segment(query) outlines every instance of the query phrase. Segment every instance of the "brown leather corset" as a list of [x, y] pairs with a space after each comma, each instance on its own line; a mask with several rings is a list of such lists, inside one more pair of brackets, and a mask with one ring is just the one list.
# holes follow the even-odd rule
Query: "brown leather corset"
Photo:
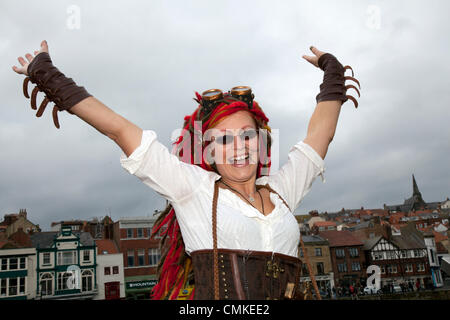
[[[302, 264], [300, 259], [283, 254], [267, 252], [222, 249], [218, 249], [219, 299], [245, 300], [244, 299], [260, 300], [273, 299], [301, 299], [302, 295], [298, 288]], [[199, 250], [191, 253], [194, 271], [195, 285], [194, 299], [199, 300], [210, 300], [214, 299], [214, 255], [213, 250]]]

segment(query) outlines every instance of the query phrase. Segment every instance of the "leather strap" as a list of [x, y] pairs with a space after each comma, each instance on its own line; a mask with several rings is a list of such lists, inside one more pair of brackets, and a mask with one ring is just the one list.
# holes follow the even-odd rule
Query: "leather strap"
[[233, 278], [234, 285], [236, 292], [238, 300], [245, 300], [245, 294], [243, 290], [241, 279], [238, 262], [236, 253], [232, 253], [230, 254], [231, 262], [231, 266]]
[[214, 299], [219, 301], [219, 278], [218, 259], [217, 236], [217, 208], [218, 194], [219, 190], [218, 181], [216, 181], [214, 187], [214, 191], [212, 207], [212, 224], [213, 246], [213, 264], [214, 286]]
[[[324, 71], [323, 83], [320, 86], [320, 92], [316, 97], [317, 104], [322, 101], [340, 100], [343, 104], [349, 99], [353, 102], [356, 109], [358, 106], [358, 101], [352, 96], [347, 94], [347, 89], [351, 88], [356, 90], [359, 97], [360, 95], [359, 89], [352, 85], [345, 85], [345, 80], [351, 80], [355, 82], [360, 89], [360, 83], [354, 76], [353, 69], [349, 66], [344, 66], [338, 61], [336, 57], [329, 53], [325, 53], [319, 57], [318, 62], [319, 68]], [[348, 68], [352, 71], [352, 76], [345, 76], [345, 72]]]
[[283, 202], [288, 209], [292, 212], [292, 211], [286, 202], [283, 198], [283, 197], [280, 196], [279, 193], [272, 189], [269, 185], [270, 184], [266, 184], [264, 185], [256, 185], [257, 190], [262, 189], [260, 188], [265, 188], [269, 190], [269, 192], [271, 192], [277, 194], [279, 197]]
[[29, 76], [24, 79], [23, 86], [23, 93], [26, 98], [30, 98], [28, 91], [28, 84], [31, 82], [36, 85], [31, 94], [31, 107], [33, 110], [37, 109], [36, 101], [38, 92], [41, 91], [45, 93], [45, 98], [41, 103], [35, 116], [41, 117], [50, 100], [55, 103], [52, 113], [55, 127], [59, 129], [60, 127], [57, 112], [65, 110], [72, 114], [74, 113], [69, 110], [77, 103], [92, 95], [88, 93], [84, 87], [77, 86], [73, 79], [67, 77], [54, 66], [48, 52], [42, 52], [35, 56], [28, 66], [27, 71]]

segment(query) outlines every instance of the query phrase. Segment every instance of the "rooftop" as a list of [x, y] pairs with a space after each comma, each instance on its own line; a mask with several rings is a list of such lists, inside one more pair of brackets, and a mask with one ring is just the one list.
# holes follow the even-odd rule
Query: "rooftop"
[[109, 239], [103, 239], [99, 240], [95, 240], [95, 242], [97, 246], [98, 249], [97, 250], [98, 254], [114, 254], [119, 253], [119, 251], [114, 241]]
[[341, 231], [333, 230], [329, 230], [327, 231], [323, 231], [319, 232], [319, 236], [329, 241], [330, 247], [353, 246], [361, 246], [365, 243], [362, 242], [353, 235], [352, 232], [345, 230]]

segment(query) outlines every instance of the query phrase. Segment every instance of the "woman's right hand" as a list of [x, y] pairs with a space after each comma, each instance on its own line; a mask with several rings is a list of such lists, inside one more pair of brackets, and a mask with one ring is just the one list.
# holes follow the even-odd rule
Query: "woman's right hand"
[[[18, 60], [21, 65], [21, 67], [13, 66], [12, 68], [16, 73], [21, 74], [28, 76], [27, 69], [29, 64], [30, 64], [34, 57], [29, 53], [25, 54], [26, 59], [27, 57], [28, 62], [22, 57], [18, 57]], [[35, 56], [42, 52], [49, 52], [48, 49], [48, 45], [46, 41], [47, 40], [45, 40], [41, 42], [41, 47], [39, 51], [34, 51]]]

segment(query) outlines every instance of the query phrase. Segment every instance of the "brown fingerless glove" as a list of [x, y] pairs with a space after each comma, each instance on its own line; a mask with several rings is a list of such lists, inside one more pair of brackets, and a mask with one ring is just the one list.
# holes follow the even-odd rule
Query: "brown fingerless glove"
[[28, 77], [24, 79], [23, 88], [23, 92], [26, 98], [30, 98], [28, 94], [28, 82], [30, 81], [36, 85], [31, 94], [31, 106], [33, 110], [37, 110], [36, 103], [37, 92], [41, 91], [45, 93], [45, 97], [40, 106], [36, 116], [40, 117], [44, 111], [47, 104], [51, 101], [55, 103], [53, 111], [53, 120], [56, 127], [60, 128], [57, 112], [65, 110], [71, 113], [69, 109], [82, 100], [93, 95], [87, 92], [84, 87], [77, 86], [75, 82], [70, 78], [68, 78], [54, 66], [48, 52], [42, 52], [33, 58], [27, 69]]
[[[339, 100], [345, 103], [349, 99], [351, 99], [357, 109], [358, 104], [357, 100], [352, 96], [346, 94], [347, 89], [351, 88], [355, 89], [359, 97], [361, 92], [353, 85], [345, 85], [345, 80], [354, 80], [358, 85], [360, 87], [359, 81], [353, 77], [353, 69], [348, 65], [344, 67], [342, 65], [331, 53], [325, 53], [318, 58], [318, 67], [324, 71], [323, 83], [320, 86], [320, 93], [316, 97], [316, 102], [324, 101]], [[346, 69], [352, 70], [352, 76], [344, 76]]]

